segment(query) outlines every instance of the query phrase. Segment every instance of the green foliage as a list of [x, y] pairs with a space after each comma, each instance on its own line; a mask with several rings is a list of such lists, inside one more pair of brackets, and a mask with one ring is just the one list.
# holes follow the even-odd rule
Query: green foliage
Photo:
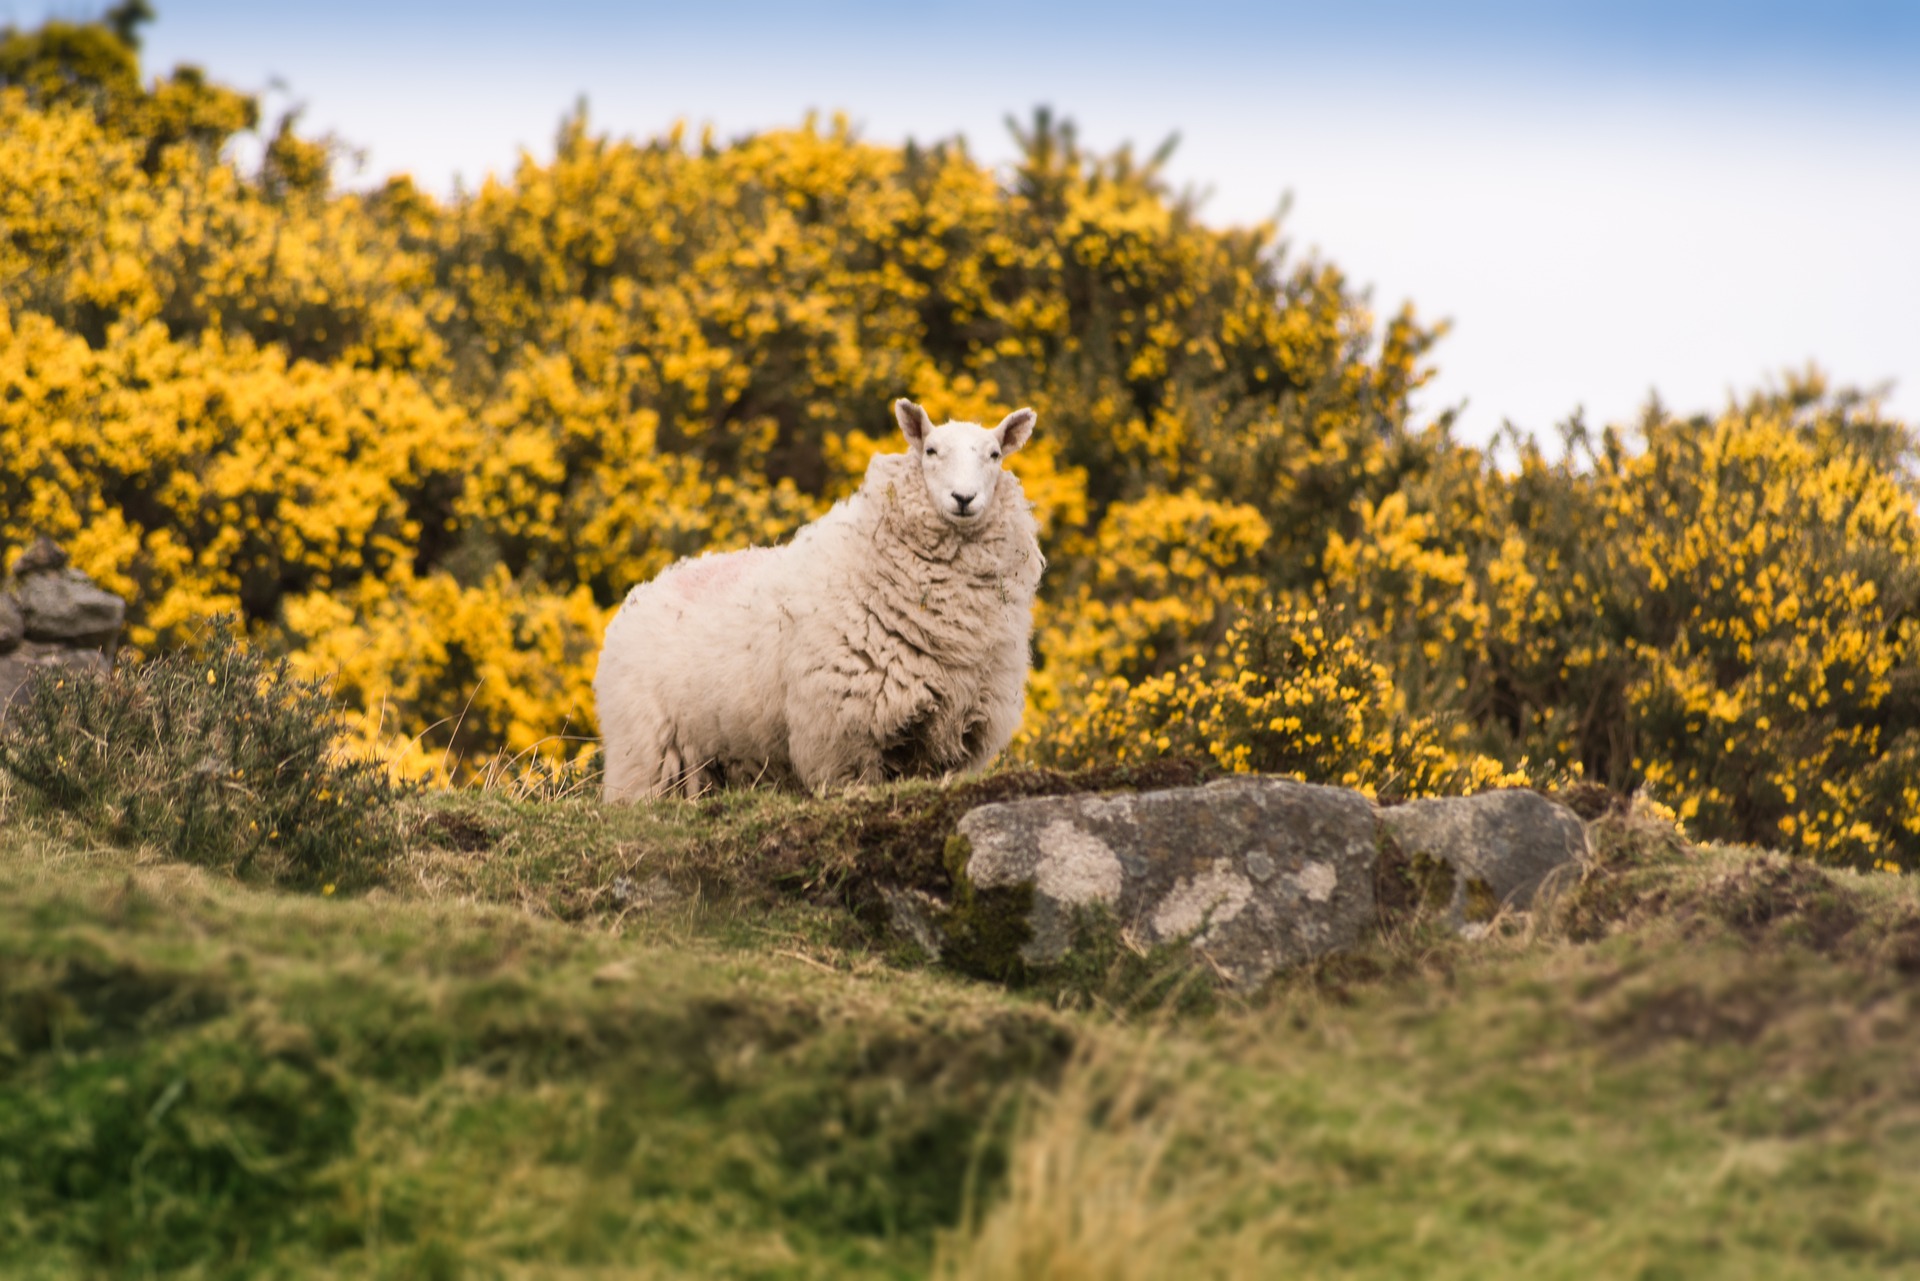
[[1225, 1003], [1220, 977], [1184, 942], [1140, 944], [1105, 905], [1075, 909], [1070, 946], [1059, 966], [1037, 977], [1029, 990], [1058, 1008], [1102, 1010], [1127, 1019], [1166, 1019], [1170, 1017], [1198, 1017], [1214, 1013]]
[[122, 964], [82, 952], [55, 963], [16, 956], [0, 997], [8, 1008], [11, 1087], [0, 1112], [0, 1193], [12, 1210], [0, 1230], [0, 1260], [21, 1250], [20, 1225], [39, 1225], [30, 1238], [37, 1249], [75, 1255], [97, 1268], [122, 1273], [160, 1272], [213, 1262], [245, 1250], [271, 1251], [312, 1222], [311, 1202], [339, 1192], [325, 1168], [352, 1148], [356, 1118], [349, 1081], [318, 1052], [305, 1029], [265, 1019], [216, 1021], [228, 999], [224, 986], [209, 977]]
[[87, 670], [49, 669], [33, 676], [0, 725], [0, 767], [53, 808], [76, 816], [120, 841], [154, 843], [177, 858], [291, 886], [336, 891], [380, 879], [398, 848], [397, 788], [378, 765], [340, 753], [340, 714], [323, 685], [295, 676], [284, 659], [272, 663], [237, 639], [229, 624], [210, 627], [200, 645], [105, 675]]
[[[600, 1275], [650, 1259], [657, 1273], [893, 1277], [924, 1269], [935, 1234], [957, 1221], [969, 1183], [996, 1185], [1011, 1125], [1010, 1086], [1057, 1077], [1075, 1037], [1059, 1018], [996, 993], [904, 974], [872, 992], [779, 956], [764, 931], [795, 922], [765, 915], [691, 932], [652, 925], [621, 940], [495, 908], [288, 895], [56, 843], [31, 848], [56, 867], [28, 863], [32, 828], [11, 815], [0, 826], [0, 1274], [114, 1274], [415, 1276], [517, 1265], [547, 1275]], [[740, 927], [741, 946], [717, 941]]]

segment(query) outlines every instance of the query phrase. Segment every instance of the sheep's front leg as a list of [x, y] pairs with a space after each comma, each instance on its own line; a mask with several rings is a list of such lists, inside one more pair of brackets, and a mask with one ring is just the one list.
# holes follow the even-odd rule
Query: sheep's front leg
[[831, 715], [816, 714], [810, 717], [796, 716], [790, 720], [790, 762], [801, 785], [819, 795], [845, 785], [878, 783], [883, 776], [879, 746], [869, 735]]

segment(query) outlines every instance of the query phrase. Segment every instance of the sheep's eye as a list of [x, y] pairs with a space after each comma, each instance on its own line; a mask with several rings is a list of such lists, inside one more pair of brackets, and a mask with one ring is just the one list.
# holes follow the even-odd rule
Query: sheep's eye
[[930, 446], [926, 448], [926, 454], [930, 457], [937, 456], [937, 449]]
[[998, 460], [1001, 456], [1000, 451], [995, 450], [990, 453], [990, 460]]

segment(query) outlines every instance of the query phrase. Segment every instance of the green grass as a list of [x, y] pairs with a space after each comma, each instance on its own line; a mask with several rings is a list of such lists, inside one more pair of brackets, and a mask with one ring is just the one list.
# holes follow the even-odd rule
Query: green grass
[[[1640, 818], [1607, 819], [1595, 868], [1549, 911], [1469, 946], [1417, 917], [1396, 922], [1366, 951], [1287, 978], [1251, 998], [1188, 1002], [1125, 950], [1066, 983], [1001, 986], [923, 965], [875, 933], [866, 886], [889, 864], [938, 866], [931, 839], [971, 794], [922, 783], [829, 802], [758, 792], [632, 808], [454, 792], [405, 803], [405, 846], [376, 890], [327, 896], [240, 881], [35, 808], [0, 782], [0, 1273], [8, 1276], [1447, 1277], [1881, 1276], [1920, 1267], [1920, 902], [1906, 878], [1825, 873], [1742, 850], [1683, 847]], [[1000, 775], [999, 790], [1042, 787], [1029, 776]]]

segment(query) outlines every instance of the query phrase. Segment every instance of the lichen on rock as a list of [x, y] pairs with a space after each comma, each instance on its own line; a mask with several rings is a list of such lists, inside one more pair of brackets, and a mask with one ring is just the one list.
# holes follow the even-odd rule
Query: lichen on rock
[[1120, 928], [1149, 946], [1184, 943], [1196, 949], [1237, 987], [1258, 984], [1275, 970], [1356, 943], [1373, 921], [1373, 807], [1358, 793], [1283, 779], [1235, 778], [1201, 786], [1127, 795], [1061, 797], [981, 806], [958, 823], [972, 853], [963, 874], [974, 886], [1026, 886], [1031, 894], [1031, 937], [1021, 952], [1026, 965], [1058, 964], [1072, 945], [1076, 923], [1090, 906], [1107, 910]]

